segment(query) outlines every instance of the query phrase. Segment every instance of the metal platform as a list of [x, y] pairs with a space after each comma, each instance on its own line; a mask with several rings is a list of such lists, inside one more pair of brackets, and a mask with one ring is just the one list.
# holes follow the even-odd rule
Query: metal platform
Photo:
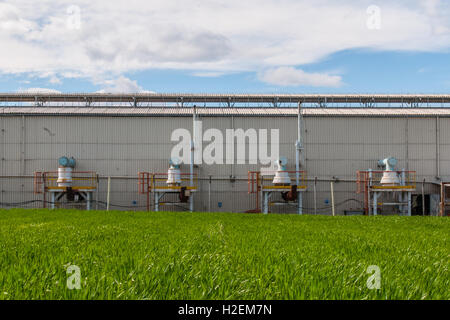
[[387, 172], [386, 170], [368, 170], [364, 171], [357, 171], [357, 193], [364, 193], [364, 209], [366, 215], [378, 215], [379, 208], [384, 206], [397, 207], [401, 215], [411, 216], [412, 206], [411, 200], [412, 196], [412, 193], [416, 191], [416, 172], [412, 171], [400, 170], [395, 172], [400, 178], [401, 181], [399, 185], [384, 185], [380, 182], [382, 178], [383, 174]]
[[[288, 174], [293, 184], [289, 185], [273, 185], [273, 177], [276, 171], [272, 172], [248, 171], [248, 194], [256, 194], [256, 208], [248, 211], [249, 212], [261, 212], [264, 214], [268, 214], [270, 210], [269, 209], [271, 205], [285, 205], [293, 203], [296, 203], [297, 211], [298, 215], [303, 213], [303, 192], [307, 191], [306, 178], [306, 171], [286, 171]], [[281, 202], [270, 201], [271, 198], [275, 193], [288, 194], [294, 199]], [[295, 195], [292, 193], [295, 189]]]
[[[159, 211], [161, 206], [168, 205], [183, 205], [188, 202], [189, 206], [189, 211], [194, 212], [194, 193], [197, 192], [198, 186], [198, 179], [197, 174], [184, 173], [180, 173], [181, 179], [181, 185], [167, 185], [168, 173], [161, 173], [139, 172], [138, 175], [138, 193], [146, 195], [146, 210], [150, 212], [151, 200], [153, 198], [154, 211]], [[166, 202], [162, 201], [166, 194], [179, 194], [179, 202]], [[188, 195], [185, 195], [187, 191]]]
[[[92, 210], [93, 196], [98, 187], [98, 177], [97, 173], [90, 171], [76, 171], [72, 172], [72, 186], [61, 186], [58, 182], [58, 171], [51, 171], [49, 172], [35, 172], [34, 177], [34, 194], [43, 194], [43, 207], [45, 208], [48, 202], [51, 209], [70, 204], [77, 204], [80, 202], [85, 202], [85, 206], [86, 210]], [[47, 193], [50, 197], [50, 201], [47, 201]], [[75, 201], [76, 197], [80, 197], [79, 201]], [[66, 202], [61, 200], [66, 197]]]

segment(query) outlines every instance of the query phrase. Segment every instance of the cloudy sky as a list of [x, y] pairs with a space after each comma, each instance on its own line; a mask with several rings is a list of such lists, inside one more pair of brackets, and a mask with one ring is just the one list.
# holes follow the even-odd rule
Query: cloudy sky
[[197, 92], [238, 93], [450, 93], [450, 0], [371, 0], [316, 0], [312, 1], [290, 0], [141, 0], [90, 1], [9, 0], [0, 2], [0, 92], [48, 90], [66, 92]]

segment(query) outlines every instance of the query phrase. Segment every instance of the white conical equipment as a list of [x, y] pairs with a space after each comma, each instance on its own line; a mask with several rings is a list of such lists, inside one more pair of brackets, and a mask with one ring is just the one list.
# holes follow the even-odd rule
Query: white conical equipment
[[277, 164], [278, 169], [275, 174], [275, 176], [273, 180], [273, 184], [276, 185], [289, 185], [291, 184], [291, 180], [288, 173], [286, 168], [287, 162], [287, 158], [283, 157], [282, 157], [276, 161], [276, 166]]
[[400, 180], [398, 175], [396, 171], [395, 170], [395, 166], [396, 166], [398, 162], [396, 158], [390, 157], [382, 160], [379, 160], [379, 165], [385, 167], [382, 178], [380, 182], [383, 185], [392, 185], [392, 186], [400, 184]]

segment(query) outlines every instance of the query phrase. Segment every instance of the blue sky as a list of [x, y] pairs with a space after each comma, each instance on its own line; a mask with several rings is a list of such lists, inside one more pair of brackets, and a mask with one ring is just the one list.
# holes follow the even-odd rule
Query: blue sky
[[88, 1], [42, 1], [39, 6], [30, 0], [0, 1], [0, 40], [3, 48], [0, 52], [0, 91], [6, 92], [55, 90], [62, 92], [148, 92], [269, 93], [448, 93], [450, 89], [450, 6], [449, 1], [429, 0], [403, 1], [338, 1], [250, 0], [244, 4], [240, 1], [177, 1], [127, 1], [117, 0], [114, 4], [101, 0], [93, 4]]
[[[188, 70], [168, 70], [158, 69], [127, 73], [125, 77], [136, 80], [143, 89], [159, 92], [250, 93], [416, 93], [450, 93], [450, 53], [379, 52], [359, 50], [350, 50], [336, 53], [317, 63], [301, 66], [307, 72], [319, 72], [323, 70], [338, 69], [342, 75], [344, 84], [340, 87], [284, 86], [278, 86], [262, 83], [254, 72], [240, 72], [214, 77], [199, 77], [194, 75]], [[63, 92], [92, 92], [101, 90], [101, 86], [95, 85], [87, 79], [67, 79], [56, 85], [49, 84], [48, 79], [26, 78], [31, 83], [23, 83], [24, 77], [20, 75], [3, 75], [0, 81], [1, 91], [14, 91], [34, 87], [41, 88], [50, 87]]]

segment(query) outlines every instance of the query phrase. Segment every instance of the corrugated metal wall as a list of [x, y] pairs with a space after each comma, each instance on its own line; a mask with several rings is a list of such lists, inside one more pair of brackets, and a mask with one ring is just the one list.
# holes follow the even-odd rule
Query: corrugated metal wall
[[[31, 175], [36, 171], [52, 171], [57, 169], [57, 159], [64, 154], [77, 158], [77, 171], [89, 170], [98, 172], [101, 176], [98, 200], [106, 201], [106, 176], [113, 176], [111, 200], [113, 204], [140, 210], [145, 206], [145, 197], [137, 194], [137, 171], [166, 172], [171, 150], [176, 143], [170, 141], [172, 131], [179, 128], [192, 129], [192, 117], [144, 117], [52, 116], [0, 116], [0, 175], [1, 203], [19, 202], [37, 199], [33, 192]], [[445, 180], [450, 180], [450, 118], [422, 117], [317, 117], [311, 116], [304, 119], [305, 129], [304, 136], [306, 167], [310, 179], [326, 180], [335, 177], [342, 181], [336, 184], [336, 203], [355, 198], [362, 199], [360, 195], [355, 195], [356, 183], [344, 181], [356, 178], [355, 171], [371, 168], [376, 169], [377, 160], [384, 157], [393, 156], [400, 160], [398, 167], [417, 171], [418, 181], [426, 180], [431, 183], [438, 175]], [[196, 210], [207, 210], [210, 204], [213, 211], [229, 211], [242, 212], [256, 207], [254, 197], [247, 194], [247, 171], [258, 169], [260, 165], [199, 165], [198, 175], [206, 180], [200, 182], [200, 189], [196, 197]], [[294, 144], [297, 134], [297, 117], [214, 117], [202, 116], [203, 131], [213, 127], [224, 132], [228, 128], [280, 129], [280, 154], [289, 157], [289, 169], [294, 170], [295, 151]], [[330, 195], [329, 182], [320, 181], [317, 186], [318, 208], [329, 207]], [[310, 212], [313, 207], [312, 183], [310, 182], [304, 203], [305, 211]], [[341, 215], [344, 209], [356, 209], [361, 207], [358, 202], [351, 201], [337, 208]], [[213, 176], [211, 187], [211, 205], [208, 200], [208, 176]], [[436, 189], [427, 185], [426, 193], [438, 193]], [[286, 209], [276, 208], [281, 212], [294, 212], [296, 208]], [[320, 213], [329, 213], [330, 209], [320, 209]], [[236, 176], [236, 181], [232, 182], [229, 176]], [[29, 176], [13, 178], [9, 176]]]

